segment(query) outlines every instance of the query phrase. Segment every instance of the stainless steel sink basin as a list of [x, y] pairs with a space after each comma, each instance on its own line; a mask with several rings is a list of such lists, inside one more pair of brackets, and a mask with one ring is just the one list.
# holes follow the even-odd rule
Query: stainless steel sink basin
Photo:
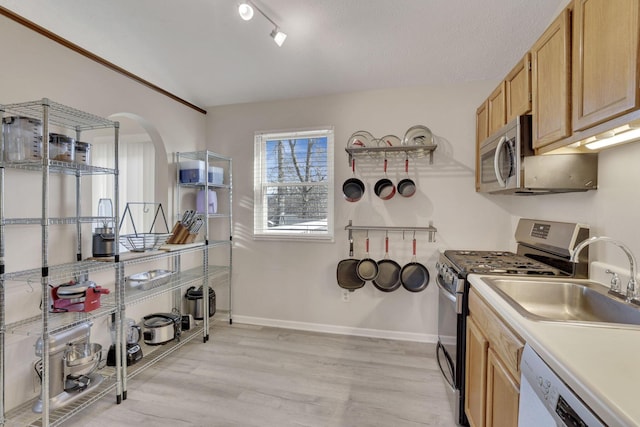
[[579, 323], [615, 327], [640, 327], [640, 307], [608, 294], [608, 288], [596, 282], [585, 280], [562, 279], [558, 280], [549, 279], [535, 280], [504, 278], [487, 278], [483, 280], [524, 317], [534, 320]]

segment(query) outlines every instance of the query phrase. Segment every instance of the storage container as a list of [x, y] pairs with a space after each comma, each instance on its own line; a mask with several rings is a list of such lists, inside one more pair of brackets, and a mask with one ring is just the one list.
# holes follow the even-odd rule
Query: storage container
[[179, 178], [181, 183], [205, 183], [205, 175], [206, 171], [205, 166], [205, 162], [200, 160], [194, 160], [192, 161], [188, 161], [180, 162], [179, 169]]
[[50, 133], [49, 136], [49, 157], [51, 160], [55, 160], [67, 162], [74, 162], [75, 156], [75, 139], [62, 134]]
[[89, 165], [91, 158], [91, 144], [84, 142], [76, 141], [75, 146], [75, 162], [81, 164]]
[[220, 167], [210, 166], [208, 169], [208, 181], [210, 184], [219, 185], [223, 185], [224, 181], [224, 169]]
[[9, 162], [24, 161], [34, 161], [42, 159], [42, 121], [26, 117], [4, 117], [2, 120], [2, 128], [4, 143], [4, 160]]
[[[208, 214], [213, 214], [217, 213], [217, 193], [213, 190], [209, 190], [208, 205]], [[197, 200], [196, 207], [197, 213], [205, 213], [205, 190], [199, 190], [197, 196]]]

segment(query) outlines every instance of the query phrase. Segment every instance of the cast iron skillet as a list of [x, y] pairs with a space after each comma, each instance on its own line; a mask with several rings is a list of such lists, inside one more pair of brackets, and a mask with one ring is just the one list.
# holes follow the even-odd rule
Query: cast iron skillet
[[414, 236], [413, 243], [413, 254], [412, 261], [402, 267], [400, 274], [401, 283], [406, 290], [413, 292], [419, 292], [425, 290], [429, 283], [430, 275], [426, 267], [417, 261], [416, 256], [416, 240]]
[[365, 282], [364, 280], [360, 279], [357, 273], [357, 268], [359, 260], [353, 258], [353, 239], [350, 239], [349, 244], [349, 258], [340, 261], [337, 266], [337, 281], [339, 286], [344, 289], [351, 290], [359, 289], [364, 286]]
[[385, 254], [382, 260], [378, 261], [378, 267], [379, 269], [377, 278], [371, 282], [379, 290], [385, 292], [390, 292], [398, 289], [401, 285], [400, 275], [401, 267], [397, 262], [389, 258], [388, 247], [388, 236], [385, 236]]

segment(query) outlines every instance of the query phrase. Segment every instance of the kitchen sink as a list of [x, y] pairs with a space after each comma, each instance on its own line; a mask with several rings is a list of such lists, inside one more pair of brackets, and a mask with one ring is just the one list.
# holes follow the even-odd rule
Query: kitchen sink
[[523, 316], [532, 320], [577, 323], [614, 327], [640, 327], [640, 307], [636, 306], [608, 293], [609, 288], [599, 283], [586, 280], [536, 280], [501, 278], [485, 278], [484, 281], [515, 309]]

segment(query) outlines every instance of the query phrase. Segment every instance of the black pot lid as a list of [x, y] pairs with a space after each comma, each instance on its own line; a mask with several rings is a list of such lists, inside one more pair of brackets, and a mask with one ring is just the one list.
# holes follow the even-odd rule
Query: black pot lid
[[164, 317], [157, 316], [153, 316], [148, 318], [144, 320], [143, 324], [145, 327], [152, 328], [157, 328], [171, 325], [174, 323], [171, 319]]

